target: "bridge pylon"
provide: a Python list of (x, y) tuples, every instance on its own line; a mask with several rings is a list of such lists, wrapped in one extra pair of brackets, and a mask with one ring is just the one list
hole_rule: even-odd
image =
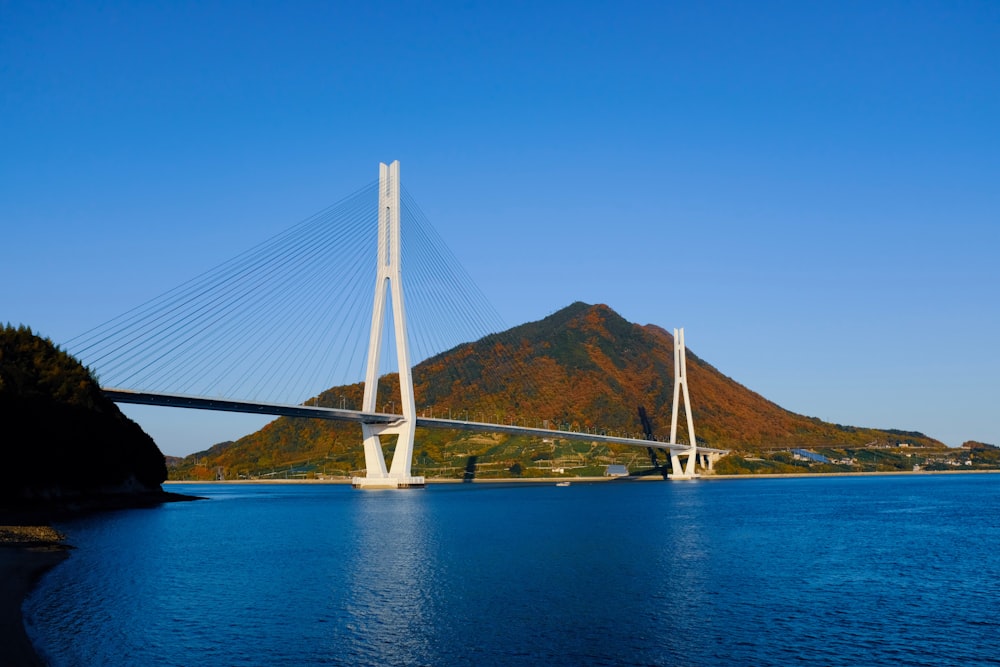
[[(692, 479), (699, 476), (695, 472), (695, 467), (698, 456), (693, 419), (688, 388), (686, 366), (686, 348), (684, 338), (684, 329), (674, 328), (674, 375), (673, 402), (671, 419), (670, 444), (677, 444), (678, 411), (681, 393), (683, 397), (688, 431), (689, 450), (685, 451), (670, 450), (672, 472), (667, 477), (676, 480), (683, 480)], [(687, 457), (683, 466), (680, 457)]]
[[(401, 278), (400, 195), (399, 162), (395, 161), (390, 164), (380, 163), (377, 271), (362, 410), (368, 413), (377, 413), (379, 363), (387, 311), (391, 307), (400, 391), (401, 419), (388, 424), (362, 423), (366, 468), (366, 476), (353, 478), (353, 485), (358, 488), (408, 488), (425, 486), (424, 477), (411, 475), (416, 416), (406, 322), (403, 288)], [(382, 434), (398, 436), (391, 462), (391, 466), (387, 469), (380, 438)]]

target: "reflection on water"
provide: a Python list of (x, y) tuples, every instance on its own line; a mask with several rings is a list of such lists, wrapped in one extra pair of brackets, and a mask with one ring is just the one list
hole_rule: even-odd
[(869, 478), (716, 482), (575, 484), (570, 487), (462, 484), (407, 491), (356, 491), (344, 486), (207, 486), (184, 489), (212, 500), (97, 516), (62, 526), (77, 550), (48, 575), (26, 605), (26, 617), (54, 665), (275, 666), (350, 665), (780, 665), (796, 663), (835, 665), (982, 665), (1000, 655), (1000, 626), (992, 611), (1000, 594), (1000, 476), (951, 478)]
[(427, 494), (420, 490), (402, 491), (366, 491), (360, 493), (350, 522), (353, 546), (347, 564), (348, 584), (343, 601), (348, 617), (346, 630), (349, 635), (350, 653), (366, 664), (387, 664), (426, 663), (432, 654), (425, 629), (433, 626), (434, 579), (432, 565), (438, 558), (432, 550), (434, 542), (434, 525), (428, 520)]

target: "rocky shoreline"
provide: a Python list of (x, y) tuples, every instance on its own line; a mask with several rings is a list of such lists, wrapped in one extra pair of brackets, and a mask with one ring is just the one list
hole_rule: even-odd
[(26, 633), (22, 610), (25, 599), (43, 575), (68, 557), (72, 547), (65, 542), (65, 536), (50, 525), (54, 522), (63, 521), (102, 511), (153, 507), (168, 502), (197, 500), (197, 497), (162, 491), (100, 496), (79, 496), (53, 501), (22, 503), (0, 508), (0, 646), (4, 648), (3, 665), (35, 667), (45, 665)]
[(68, 555), (69, 546), (65, 544), (63, 535), (48, 525), (2, 525), (0, 529), (0, 645), (5, 647), (5, 664), (21, 666), (41, 666), (45, 664), (36, 651), (26, 633), (22, 612), (24, 600), (44, 573), (64, 560)]

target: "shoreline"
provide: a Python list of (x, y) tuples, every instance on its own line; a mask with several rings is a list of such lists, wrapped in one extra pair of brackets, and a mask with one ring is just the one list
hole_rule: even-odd
[[(994, 470), (948, 470), (932, 471), (924, 470), (812, 473), (771, 473), (730, 475), (709, 473), (698, 475), (694, 480), (721, 480), (826, 478), (834, 477), (918, 476), (963, 475), (979, 475), (1000, 474), (1000, 469)], [(479, 478), (468, 480), (453, 478), (429, 478), (425, 480), (427, 485), (462, 484), (491, 484), (502, 483), (529, 484), (533, 483), (548, 484), (561, 482), (604, 483), (631, 481), (669, 481), (658, 475), (651, 474), (640, 476), (616, 477), (599, 476), (581, 477)], [(289, 485), (303, 484), (350, 485), (352, 480), (343, 478), (327, 479), (297, 479), (190, 480), (166, 480), (163, 485), (197, 484), (260, 485), (272, 484)]]
[(50, 525), (52, 521), (66, 520), (98, 512), (155, 507), (164, 503), (198, 500), (196, 497), (161, 491), (99, 497), (75, 497), (47, 503), (24, 503), (0, 508), (0, 646), (4, 648), (3, 665), (43, 667), (47, 664), (41, 653), (28, 636), (23, 614), (23, 606), (27, 598), (44, 575), (69, 557), (72, 546), (66, 543), (65, 536)]
[[(162, 484), (166, 485), (202, 484), (215, 485), (269, 485), (273, 484), (284, 485), (351, 485), (351, 479), (336, 478), (338, 479), (275, 479), (263, 480), (259, 479), (223, 480), (168, 480)], [(467, 480), (452, 478), (430, 478), (425, 480), (426, 485), (479, 484), (512, 483), (516, 484), (529, 483), (553, 483), (562, 481), (581, 482), (608, 482), (624, 478), (602, 477), (554, 477), (552, 478), (495, 478)]]
[(70, 547), (63, 541), (65, 537), (49, 526), (14, 526), (0, 526), (0, 645), (4, 646), (6, 664), (42, 667), (46, 664), (28, 636), (24, 622), (22, 608), (26, 599), (43, 575), (68, 557)]
[(994, 470), (950, 470), (930, 471), (926, 470), (914, 471), (888, 471), (813, 473), (767, 473), (743, 475), (709, 475), (699, 478), (702, 479), (736, 480), (747, 479), (806, 478), (853, 477), (916, 476), (965, 475), (992, 474), (1000, 473), (1000, 469)]

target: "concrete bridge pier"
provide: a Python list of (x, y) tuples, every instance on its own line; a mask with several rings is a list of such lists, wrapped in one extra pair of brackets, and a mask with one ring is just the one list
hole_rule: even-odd
[[(383, 331), (386, 325), (387, 313), (391, 311), (398, 369), (402, 418), (390, 425), (362, 423), (366, 464), (366, 476), (353, 478), (352, 483), (355, 488), (412, 488), (425, 486), (425, 478), (411, 475), (416, 417), (401, 271), (400, 196), (399, 162), (394, 160), (390, 165), (380, 164), (378, 228), (378, 266), (370, 333), (362, 411), (376, 413), (379, 364)], [(387, 471), (380, 438), (381, 434), (396, 434), (397, 441), (390, 467)]]
[[(685, 451), (671, 450), (671, 459), (672, 473), (668, 474), (668, 480), (689, 480), (698, 477), (695, 471), (698, 453), (686, 373), (686, 348), (684, 340), (684, 329), (674, 328), (674, 387), (671, 420), (670, 445), (677, 445), (677, 437), (678, 415), (680, 404), (680, 397), (683, 395), (688, 434), (689, 449)], [(680, 458), (687, 457), (682, 467)]]

